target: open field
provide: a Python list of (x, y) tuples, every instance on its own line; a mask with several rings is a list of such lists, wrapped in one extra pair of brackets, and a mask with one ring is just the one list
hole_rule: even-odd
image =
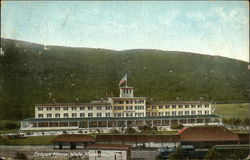
[(213, 103), (212, 108), (216, 110), (215, 113), (217, 115), (222, 116), (222, 118), (241, 118), (239, 119), (249, 118), (250, 112), (250, 103), (244, 103), (240, 104), (214, 104)]

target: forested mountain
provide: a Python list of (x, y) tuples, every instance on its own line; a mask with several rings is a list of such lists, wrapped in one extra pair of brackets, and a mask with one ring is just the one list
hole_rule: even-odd
[(135, 96), (145, 96), (154, 101), (164, 101), (175, 100), (177, 96), (182, 100), (199, 100), (202, 96), (204, 100), (218, 102), (249, 102), (250, 80), (250, 72), (247, 68), (248, 63), (241, 61), (227, 58), (190, 53), (154, 50), (131, 50), (119, 51), (100, 49), (78, 48), (51, 46), (45, 46), (27, 42), (5, 39), (1, 39), (0, 72), (0, 119), (20, 119), (33, 117), (34, 111), (33, 104), (39, 103), (62, 102), (86, 102), (111, 96), (118, 96), (118, 83), (124, 74), (128, 73), (128, 84), (135, 87)]

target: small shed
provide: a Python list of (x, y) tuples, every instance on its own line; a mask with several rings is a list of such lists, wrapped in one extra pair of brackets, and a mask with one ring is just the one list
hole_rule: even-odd
[(126, 145), (108, 144), (94, 144), (87, 147), (89, 150), (89, 160), (131, 160), (131, 145)]
[(62, 134), (64, 135), (60, 135), (54, 138), (52, 141), (54, 145), (54, 149), (60, 149), (58, 150), (67, 149), (73, 150), (76, 149), (83, 149), (87, 147), (87, 146), (95, 143), (95, 139), (88, 135), (84, 134)]

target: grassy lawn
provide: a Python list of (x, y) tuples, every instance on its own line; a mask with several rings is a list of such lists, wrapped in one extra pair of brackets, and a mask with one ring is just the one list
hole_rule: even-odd
[(31, 137), (16, 139), (8, 139), (0, 140), (0, 144), (3, 145), (47, 145), (52, 144), (51, 140), (57, 136), (33, 136), (35, 137)]
[(245, 103), (243, 104), (215, 104), (211, 106), (213, 107), (211, 108), (216, 109), (215, 114), (221, 116), (223, 117), (221, 118), (239, 118), (241, 119), (248, 118), (250, 113), (250, 103)]

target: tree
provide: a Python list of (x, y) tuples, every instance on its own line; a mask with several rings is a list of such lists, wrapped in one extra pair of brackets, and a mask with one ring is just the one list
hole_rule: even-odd
[(244, 126), (249, 126), (250, 122), (249, 124), (250, 120), (249, 118), (245, 118), (242, 122)]
[(214, 160), (221, 159), (219, 160), (223, 159), (223, 155), (214, 149), (209, 149), (211, 150), (208, 150), (207, 154), (205, 156), (205, 160)]

